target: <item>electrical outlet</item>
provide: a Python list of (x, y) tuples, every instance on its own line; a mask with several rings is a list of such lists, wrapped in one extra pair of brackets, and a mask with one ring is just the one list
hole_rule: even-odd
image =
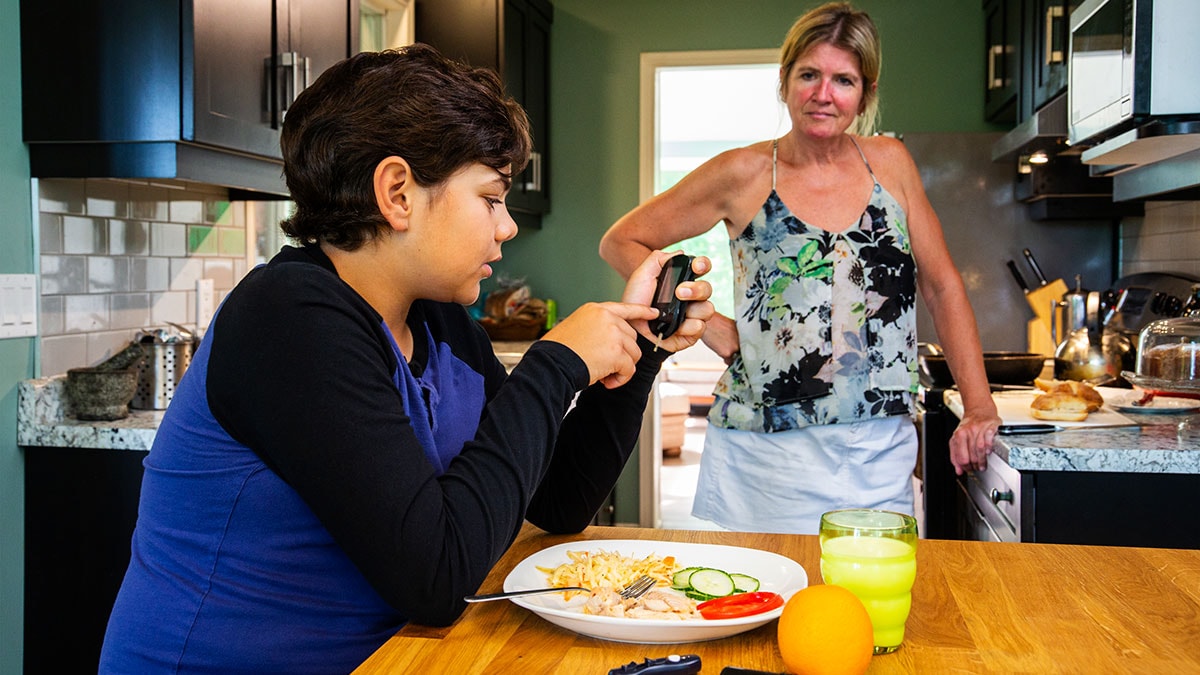
[(211, 321), (215, 309), (214, 290), (214, 283), (213, 279), (204, 278), (196, 281), (196, 319), (197, 329), (201, 331), (205, 330)]
[(0, 274), (0, 338), (37, 336), (37, 283), (36, 276), (31, 274)]

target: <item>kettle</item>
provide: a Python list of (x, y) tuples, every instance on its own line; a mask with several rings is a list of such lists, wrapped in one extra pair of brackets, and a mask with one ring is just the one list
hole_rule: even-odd
[[(1083, 381), (1096, 385), (1110, 384), (1120, 378), (1127, 355), (1132, 349), (1132, 342), (1125, 333), (1102, 325), (1100, 318), (1100, 292), (1082, 292), (1078, 275), (1076, 292), (1065, 294), (1062, 306), (1064, 310), (1063, 325), (1066, 336), (1056, 347), (1054, 357), (1054, 379)], [(1082, 304), (1082, 315), (1078, 309)]]
[[(1056, 319), (1051, 322), (1052, 341), (1055, 345), (1059, 344), (1057, 330), (1061, 326), (1064, 338), (1075, 330), (1087, 326), (1089, 317), (1089, 301), (1093, 302), (1092, 311), (1096, 316), (1091, 317), (1095, 320), (1099, 312), (1099, 293), (1085, 291), (1082, 287), (1082, 278), (1078, 273), (1075, 277), (1075, 289), (1063, 294), (1062, 300), (1055, 302), (1051, 308), (1051, 315)], [(1056, 315), (1061, 308), (1061, 319)]]

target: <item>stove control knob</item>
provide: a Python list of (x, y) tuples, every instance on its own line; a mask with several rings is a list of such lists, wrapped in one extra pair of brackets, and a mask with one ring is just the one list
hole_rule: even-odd
[(1171, 317), (1179, 315), (1183, 308), (1183, 303), (1182, 299), (1173, 295), (1161, 292), (1156, 292), (1151, 302), (1151, 310), (1158, 315)]

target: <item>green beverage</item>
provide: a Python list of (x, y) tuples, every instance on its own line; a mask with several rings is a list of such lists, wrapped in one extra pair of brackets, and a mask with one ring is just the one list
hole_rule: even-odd
[(876, 655), (897, 650), (903, 641), (905, 624), (911, 607), (911, 591), (916, 575), (916, 524), (911, 516), (891, 512), (858, 509), (831, 512), (822, 516), (821, 537), (821, 572), (824, 583), (841, 586), (853, 592), (863, 603), (872, 621)]

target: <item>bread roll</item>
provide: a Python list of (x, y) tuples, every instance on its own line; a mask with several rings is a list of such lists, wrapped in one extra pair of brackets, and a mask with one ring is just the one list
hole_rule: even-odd
[(1059, 394), (1073, 396), (1086, 401), (1088, 412), (1094, 412), (1100, 409), (1104, 403), (1102, 395), (1093, 387), (1089, 384), (1082, 382), (1070, 380), (1047, 380), (1038, 378), (1033, 382), (1037, 388), (1049, 394)]
[(1053, 392), (1037, 396), (1031, 403), (1031, 414), (1035, 419), (1054, 421), (1085, 421), (1090, 412), (1089, 403), (1086, 399), (1067, 392)]

